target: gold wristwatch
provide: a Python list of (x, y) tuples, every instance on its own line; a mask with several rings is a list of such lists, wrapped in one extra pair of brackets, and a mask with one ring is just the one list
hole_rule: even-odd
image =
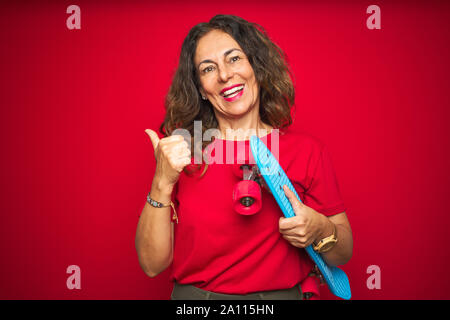
[(337, 236), (337, 230), (336, 225), (332, 222), (334, 229), (333, 233), (331, 236), (321, 239), (317, 244), (313, 243), (313, 248), (316, 252), (320, 253), (324, 253), (327, 252), (332, 249), (337, 242), (338, 241)]

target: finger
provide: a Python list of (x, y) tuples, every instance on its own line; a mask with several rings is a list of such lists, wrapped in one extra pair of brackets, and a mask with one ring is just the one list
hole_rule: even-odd
[(186, 157), (182, 159), (183, 163), (183, 168), (186, 166), (191, 164), (192, 162), (192, 161), (191, 157)]
[(145, 131), (149, 137), (152, 143), (155, 152), (160, 140), (158, 136), (154, 131), (150, 129), (146, 129)]
[(287, 198), (292, 202), (300, 202), (294, 193), (287, 185), (283, 185), (283, 189)]
[(175, 148), (177, 149), (172, 149), (168, 150), (166, 154), (168, 159), (170, 159), (174, 161), (179, 161), (180, 159), (187, 158), (191, 159), (191, 155), (190, 150), (185, 149), (181, 148)]
[(297, 216), (295, 217), (287, 218), (281, 217), (279, 220), (279, 228), (280, 232), (282, 232), (295, 228), (302, 226), (304, 225), (298, 220)]
[(284, 238), (291, 242), (295, 242), (296, 243), (300, 246), (302, 247), (306, 247), (313, 243), (313, 239), (311, 237), (307, 236), (302, 237), (296, 236), (287, 235), (283, 235)]
[(305, 243), (304, 246), (306, 247), (313, 244), (314, 240), (315, 239), (309, 238), (306, 240), (305, 239)]
[(189, 151), (190, 153), (190, 147), (188, 143), (180, 136), (178, 135), (177, 137), (173, 136), (161, 140), (159, 145), (162, 150), (164, 149), (174, 155), (178, 155), (185, 152), (185, 151)]
[(191, 159), (188, 157), (184, 157), (175, 161), (175, 166), (178, 172), (181, 172), (186, 166), (191, 164)]
[(299, 248), (304, 248), (307, 246), (296, 238), (289, 236), (284, 236), (282, 237), (292, 245)]
[(179, 141), (175, 143), (171, 143), (171, 150), (175, 155), (179, 155), (189, 153), (189, 155), (191, 151), (186, 141)]
[(178, 158), (180, 158), (189, 157), (190, 159), (191, 154), (190, 150), (184, 149), (181, 149), (174, 151), (174, 156)]
[(306, 233), (303, 228), (294, 228), (287, 230), (283, 230), (281, 233), (286, 236), (290, 236), (295, 237), (299, 239), (306, 239)]
[(177, 166), (182, 163), (189, 161), (187, 160), (191, 161), (191, 158), (189, 154), (181, 155), (181, 154), (179, 155), (174, 155), (170, 156), (170, 158), (173, 162), (175, 166), (176, 164)]
[(166, 142), (179, 142), (185, 140), (183, 136), (181, 135), (170, 135), (172, 136), (165, 137), (164, 140)]
[(286, 196), (290, 202), (294, 210), (296, 208), (301, 208), (302, 204), (303, 205), (301, 201), (299, 201), (295, 194), (293, 192), (287, 185), (283, 185), (283, 189), (285, 193)]

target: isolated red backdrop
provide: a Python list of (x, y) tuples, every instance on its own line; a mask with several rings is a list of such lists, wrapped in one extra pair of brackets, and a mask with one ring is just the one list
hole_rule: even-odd
[[(349, 274), (354, 299), (447, 299), (450, 279), (447, 269), (450, 253), (447, 247), (450, 219), (448, 214), (449, 152), (449, 32), (450, 6), (442, 2), (406, 2), (366, 1), (335, 4), (331, 1), (311, 4), (280, 0), (233, 2), (136, 2), (83, 1), (54, 3), (16, 2), (0, 6), (0, 93), (1, 188), (0, 197), (0, 299), (168, 299), (170, 294), (169, 269), (154, 279), (148, 278), (139, 267), (134, 246), (136, 225), (150, 187), (155, 165), (151, 143), (144, 132), (146, 128), (158, 128), (164, 116), (163, 101), (176, 66), (182, 41), (191, 27), (219, 13), (235, 14), (265, 27), (271, 37), (286, 53), (296, 78), (297, 114), (295, 125), (320, 139), (329, 147), (354, 234), (354, 257), (343, 269)], [(81, 30), (68, 30), (66, 9), (71, 3), (81, 7)], [(381, 8), (381, 30), (368, 30), (366, 8), (375, 3)], [(66, 268), (73, 264), (81, 267), (81, 290), (68, 290)], [(381, 272), (381, 290), (369, 290), (366, 285), (369, 265), (379, 265)], [(335, 299), (325, 288), (324, 298)]]

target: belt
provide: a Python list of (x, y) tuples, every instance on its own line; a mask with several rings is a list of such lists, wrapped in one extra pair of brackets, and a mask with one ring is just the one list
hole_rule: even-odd
[(297, 285), (289, 289), (285, 289), (277, 290), (256, 292), (244, 295), (224, 294), (207, 291), (188, 284), (180, 284), (174, 281), (174, 286), (171, 297), (172, 300), (303, 300), (303, 295), (300, 286)]

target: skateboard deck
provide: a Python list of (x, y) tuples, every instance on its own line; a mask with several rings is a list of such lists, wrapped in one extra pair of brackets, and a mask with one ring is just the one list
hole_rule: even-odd
[[(271, 191), (283, 213), (286, 218), (295, 217), (294, 211), (290, 203), (283, 190), (283, 185), (287, 185), (289, 189), (293, 192), (299, 201), (301, 200), (292, 184), (274, 156), (262, 141), (256, 136), (250, 137), (250, 147), (257, 166), (267, 185)], [(313, 250), (311, 245), (305, 248), (309, 256), (314, 261), (325, 280), (331, 292), (338, 297), (347, 300), (351, 298), (351, 292), (348, 278), (344, 271), (336, 267), (332, 267), (327, 265), (319, 253)]]

